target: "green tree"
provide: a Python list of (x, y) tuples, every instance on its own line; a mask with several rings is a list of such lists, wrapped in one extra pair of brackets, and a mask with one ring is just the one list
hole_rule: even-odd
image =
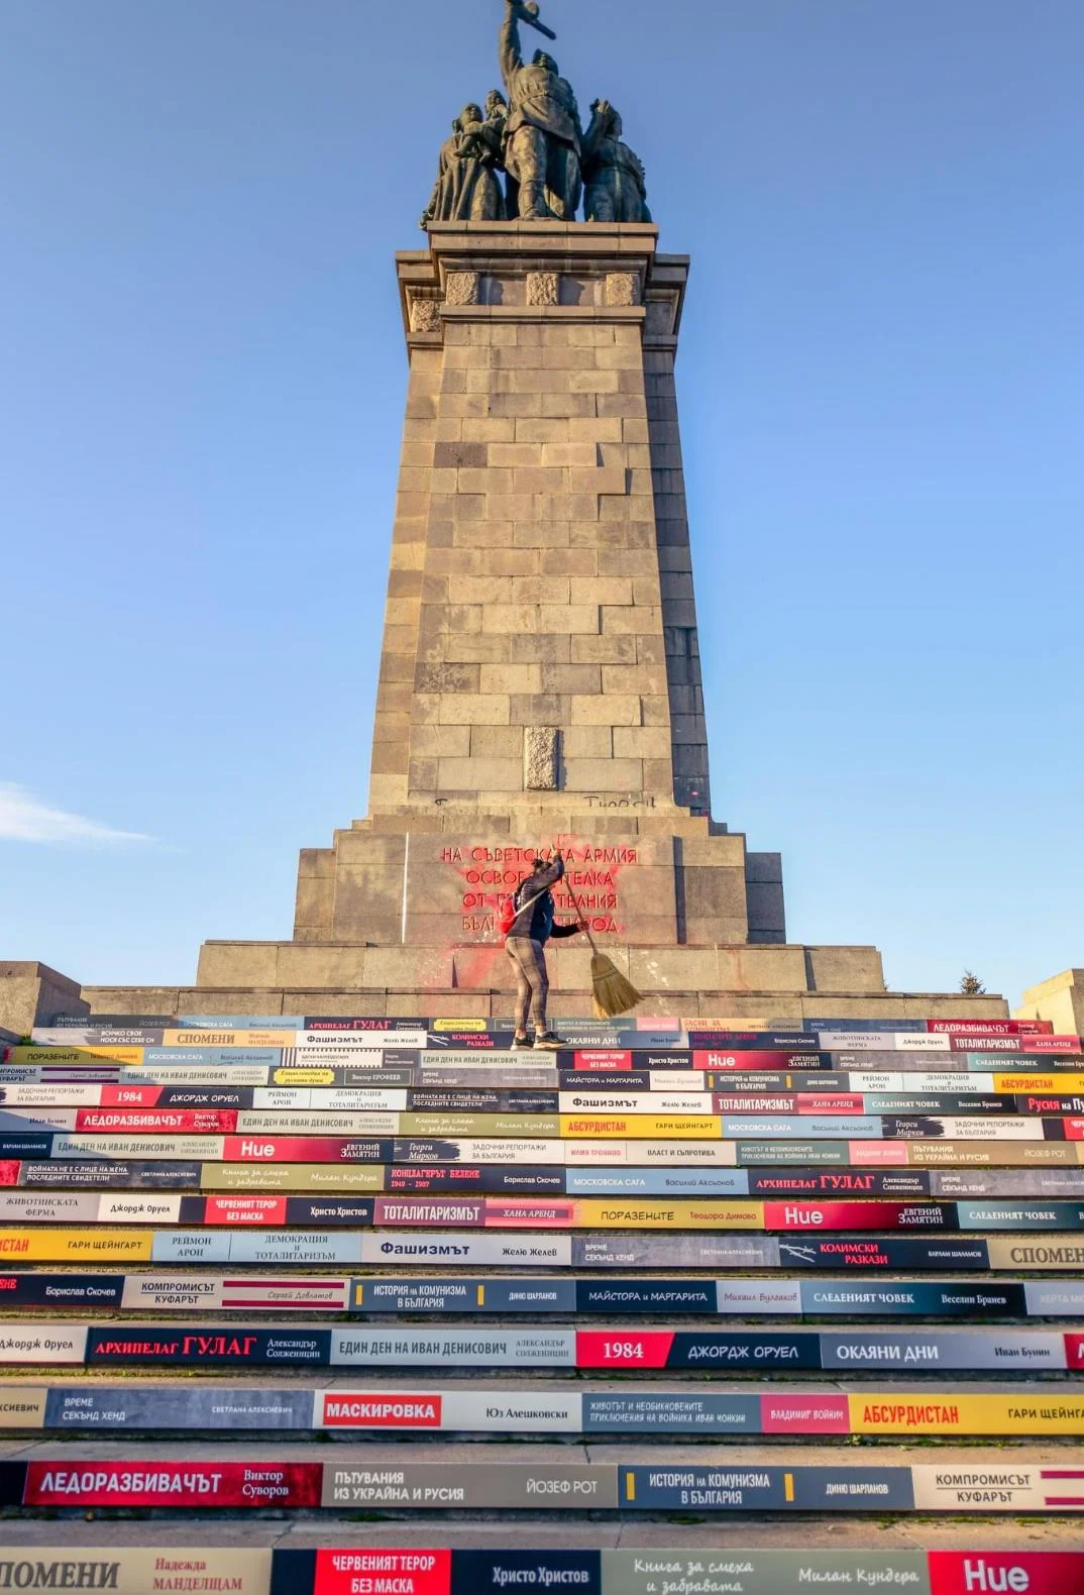
[(982, 980), (969, 970), (965, 970), (960, 982), (959, 989), (962, 994), (969, 995), (981, 995), (986, 993), (986, 987)]

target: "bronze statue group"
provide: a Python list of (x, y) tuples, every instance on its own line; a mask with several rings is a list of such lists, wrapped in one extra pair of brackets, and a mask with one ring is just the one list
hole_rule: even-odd
[(643, 164), (622, 138), (622, 118), (606, 100), (595, 100), (589, 125), (584, 131), (573, 90), (550, 55), (540, 49), (526, 62), (520, 50), (519, 23), (537, 26), (537, 9), (517, 0), (506, 0), (498, 50), (506, 92), (491, 91), (484, 108), (468, 103), (454, 121), (452, 135), (441, 147), (438, 178), (421, 222), (423, 228), (433, 221), (576, 220), (582, 198), (586, 222), (650, 222)]

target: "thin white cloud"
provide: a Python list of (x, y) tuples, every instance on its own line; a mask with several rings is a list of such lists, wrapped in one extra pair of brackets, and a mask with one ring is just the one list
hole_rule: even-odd
[(153, 840), (143, 834), (119, 830), (109, 825), (51, 806), (19, 784), (0, 782), (0, 840), (69, 845), (114, 845)]

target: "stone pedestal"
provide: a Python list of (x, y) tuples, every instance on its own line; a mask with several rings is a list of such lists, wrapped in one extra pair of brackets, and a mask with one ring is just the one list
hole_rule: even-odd
[(517, 223), (435, 225), (428, 250), (399, 256), (397, 261), (410, 373), (372, 764), (370, 815), (408, 822), (440, 805), (505, 819), (513, 813), (546, 832), (623, 816), (710, 813), (706, 738), (673, 365), (689, 264), (685, 257), (658, 255), (655, 227)]

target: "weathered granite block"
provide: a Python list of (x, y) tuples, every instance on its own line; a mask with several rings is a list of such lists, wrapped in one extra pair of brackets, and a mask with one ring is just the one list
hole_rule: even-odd
[(568, 793), (618, 793), (638, 798), (642, 794), (643, 772), (641, 761), (625, 758), (574, 758), (566, 755), (563, 786)]
[(402, 904), (402, 868), (372, 864), (354, 866), (343, 863), (337, 870), (331, 931), (333, 939), (348, 942), (367, 942), (381, 943), (399, 940), (401, 932)]
[(522, 761), (515, 759), (477, 758), (443, 759), (439, 761), (436, 790), (443, 794), (466, 794), (470, 796), (476, 793), (518, 793), (524, 789), (524, 774)]
[(781, 854), (776, 853), (748, 853), (746, 859), (746, 892), (749, 927), (749, 941), (758, 943), (784, 943), (786, 939), (786, 923)]
[(527, 727), (524, 733), (524, 759), (523, 782), (526, 789), (534, 791), (554, 791), (559, 787), (559, 732), (557, 728), (547, 727)]
[(83, 997), (79, 984), (38, 961), (0, 961), (0, 1028), (16, 1038), (28, 1033), (36, 1025), (50, 1025), (57, 1016), (82, 1017), (91, 1011)]
[(879, 993), (885, 990), (881, 956), (874, 947), (809, 947), (806, 951), (808, 989), (819, 992), (862, 992)]

